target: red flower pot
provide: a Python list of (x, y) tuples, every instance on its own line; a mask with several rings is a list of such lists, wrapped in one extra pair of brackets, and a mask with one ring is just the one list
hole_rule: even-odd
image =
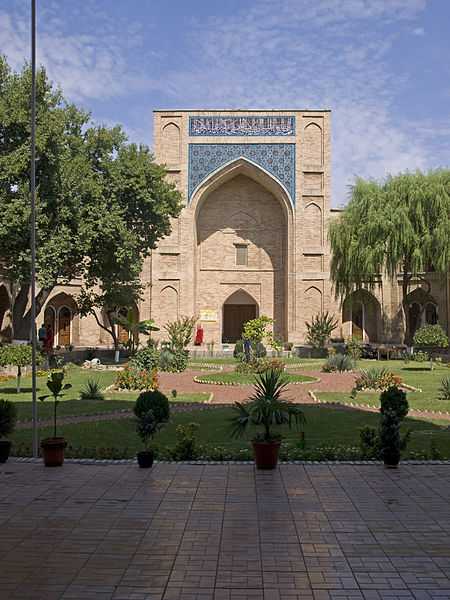
[(271, 442), (258, 442), (252, 441), (255, 462), (257, 469), (275, 469), (277, 465), (281, 441)]
[(45, 438), (41, 440), (41, 445), (44, 462), (45, 466), (51, 467), (58, 466), (62, 466), (64, 461), (64, 451), (67, 445), (67, 439), (60, 437), (55, 438)]

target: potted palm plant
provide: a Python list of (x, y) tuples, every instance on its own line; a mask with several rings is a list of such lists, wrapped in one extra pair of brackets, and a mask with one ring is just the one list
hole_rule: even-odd
[(154, 450), (151, 444), (151, 441), (157, 429), (157, 423), (153, 411), (150, 409), (145, 412), (139, 417), (136, 429), (139, 436), (144, 445), (145, 449), (136, 453), (137, 461), (141, 468), (149, 468), (152, 466), (154, 459)]
[[(17, 412), (14, 403), (8, 400), (0, 399), (0, 438), (3, 438), (13, 431), (15, 425)], [(0, 440), (0, 463), (5, 463), (8, 459), (12, 443), (11, 441), (5, 440)]]
[(288, 384), (288, 379), (282, 372), (275, 370), (270, 370), (257, 376), (254, 388), (254, 392), (247, 403), (236, 402), (232, 408), (234, 415), (228, 419), (232, 422), (230, 426), (232, 436), (236, 438), (242, 435), (252, 424), (263, 427), (263, 432), (255, 436), (252, 441), (256, 467), (260, 469), (274, 469), (277, 465), (280, 446), (282, 438), (281, 434), (273, 430), (273, 427), (288, 424), (290, 428), (294, 422), (297, 426), (305, 423), (305, 415), (298, 405), (289, 400), (282, 397)]
[(53, 397), (54, 401), (54, 433), (53, 437), (45, 438), (41, 440), (41, 445), (45, 466), (53, 467), (62, 465), (64, 461), (64, 451), (67, 444), (66, 438), (56, 436), (57, 414), (57, 407), (60, 401), (59, 399), (65, 395), (60, 392), (72, 388), (70, 384), (63, 385), (64, 376), (64, 372), (52, 372), (46, 384), (51, 393), (47, 395), (39, 396), (39, 400), (44, 401), (46, 398)]

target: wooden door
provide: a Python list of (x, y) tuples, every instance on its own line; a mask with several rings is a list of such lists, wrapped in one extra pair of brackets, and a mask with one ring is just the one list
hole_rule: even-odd
[(58, 344), (61, 346), (69, 345), (70, 343), (71, 312), (67, 307), (62, 307), (59, 312), (58, 335)]
[(363, 309), (361, 303), (356, 303), (358, 304), (353, 305), (352, 312), (352, 337), (356, 339), (363, 340)]
[[(123, 327), (120, 325), (118, 325), (118, 329), (117, 334), (118, 340), (120, 343), (124, 343), (128, 342), (130, 335), (127, 329)], [(127, 317), (128, 309), (124, 308), (123, 308), (119, 310), (119, 315), (124, 317), (125, 318)]]
[(256, 318), (256, 305), (244, 304), (245, 305), (231, 304), (230, 305), (224, 304), (224, 311), (223, 336), (228, 339), (230, 343), (234, 343), (241, 338), (244, 323), (252, 319)]

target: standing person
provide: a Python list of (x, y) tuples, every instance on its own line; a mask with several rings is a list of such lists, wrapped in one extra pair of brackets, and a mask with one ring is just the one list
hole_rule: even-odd
[(54, 334), (52, 326), (49, 324), (47, 327), (47, 329), (45, 337), (43, 341), (45, 351), (48, 356), (52, 354), (53, 348), (54, 338)]
[(246, 356), (246, 362), (249, 362), (250, 358), (250, 341), (248, 337), (246, 337), (243, 344), (245, 356)]
[(44, 340), (46, 336), (47, 330), (44, 323), (42, 323), (42, 324), (38, 331), (38, 343), (39, 347), (43, 347), (44, 343)]

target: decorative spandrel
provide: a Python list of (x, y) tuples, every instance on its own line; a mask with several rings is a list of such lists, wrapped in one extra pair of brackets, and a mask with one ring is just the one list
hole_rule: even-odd
[(291, 116), (287, 117), (224, 117), (190, 117), (189, 122), (189, 134), (192, 136), (290, 136), (295, 135), (295, 117)]
[(197, 186), (207, 177), (225, 164), (239, 157), (243, 157), (254, 163), (259, 165), (281, 182), (285, 186), (295, 206), (295, 144), (189, 144), (189, 176), (188, 201)]

